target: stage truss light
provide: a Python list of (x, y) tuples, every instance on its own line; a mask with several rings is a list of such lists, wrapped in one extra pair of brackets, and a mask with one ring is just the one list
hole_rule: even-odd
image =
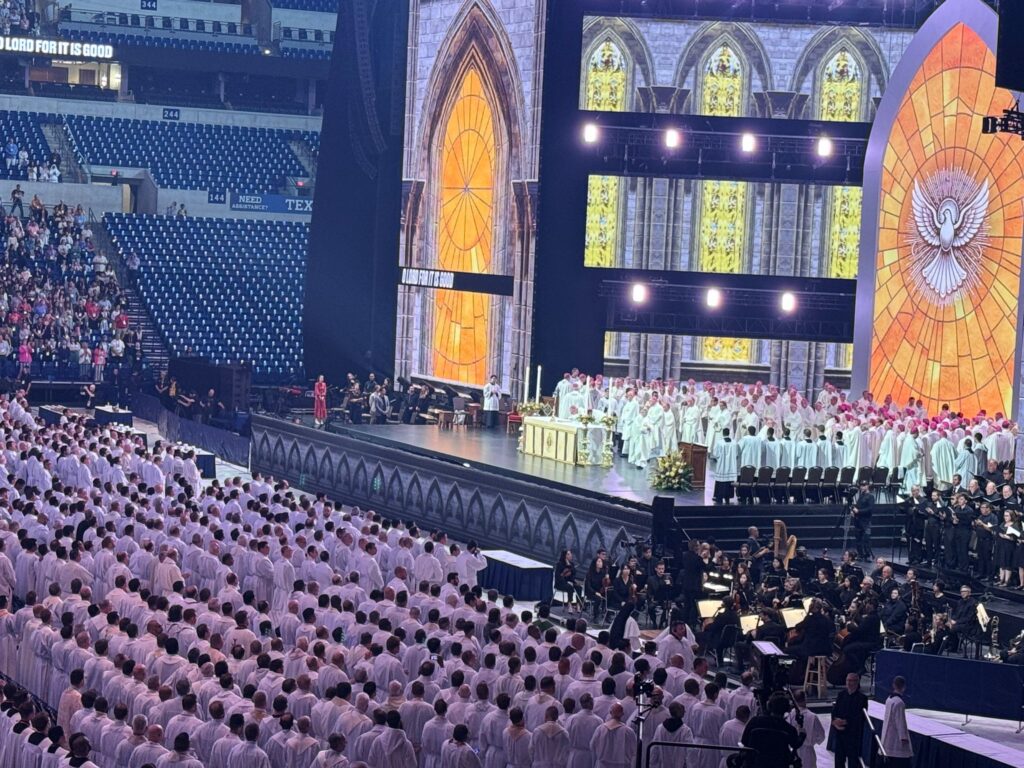
[(596, 123), (588, 123), (584, 125), (583, 132), (583, 141), (588, 144), (593, 144), (597, 142), (599, 137), (599, 129)]
[(682, 136), (679, 130), (674, 128), (671, 128), (666, 130), (664, 138), (665, 146), (670, 149), (677, 149), (681, 144), (682, 140)]
[(741, 151), (745, 153), (751, 153), (756, 150), (757, 142), (756, 137), (750, 133), (744, 133), (741, 138)]
[(833, 153), (833, 143), (831, 139), (825, 136), (821, 136), (817, 141), (816, 152), (819, 157), (824, 158), (830, 157)]
[(645, 303), (648, 297), (648, 290), (646, 285), (642, 283), (636, 283), (631, 286), (631, 301), (636, 304), (641, 304)]
[(720, 290), (716, 288), (709, 288), (706, 293), (705, 298), (706, 305), (710, 308), (715, 309), (722, 305), (722, 295)]
[(787, 292), (782, 293), (780, 300), (780, 305), (783, 312), (788, 313), (795, 311), (797, 304), (796, 296), (791, 292)]

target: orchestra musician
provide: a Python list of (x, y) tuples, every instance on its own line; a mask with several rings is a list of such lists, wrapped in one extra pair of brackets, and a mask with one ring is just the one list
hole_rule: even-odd
[(600, 605), (605, 601), (611, 581), (607, 564), (605, 558), (605, 553), (599, 551), (592, 561), (587, 573), (584, 585), (584, 593), (586, 597), (594, 602), (594, 618), (596, 619)]
[(688, 625), (695, 626), (699, 617), (697, 602), (701, 599), (703, 586), (706, 575), (704, 563), (699, 553), (700, 549), (700, 542), (696, 539), (689, 539), (687, 551), (683, 554), (680, 571), (677, 576), (677, 582), (682, 593), (684, 619)]
[(951, 645), (954, 650), (959, 647), (960, 640), (973, 640), (977, 638), (981, 631), (978, 619), (978, 600), (973, 597), (971, 588), (967, 583), (960, 587), (960, 601), (954, 605), (950, 613), (949, 628), (951, 635)]
[(364, 406), (362, 390), (359, 382), (356, 376), (352, 373), (347, 373), (347, 385), (345, 391), (344, 408), (348, 411), (350, 422), (355, 425), (362, 424), (362, 417)]
[(568, 594), (568, 605), (578, 611), (582, 609), (583, 599), (576, 577), (576, 567), (573, 553), (571, 549), (564, 549), (561, 553), (555, 569), (555, 588)]
[(833, 621), (825, 615), (823, 601), (818, 598), (813, 598), (810, 603), (807, 615), (794, 628), (787, 641), (785, 649), (788, 654), (798, 658), (805, 658), (813, 656), (828, 656), (831, 652), (835, 629)]

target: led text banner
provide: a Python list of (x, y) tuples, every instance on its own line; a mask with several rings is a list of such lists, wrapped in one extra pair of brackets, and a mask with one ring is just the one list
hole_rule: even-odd
[(513, 276), (481, 274), (405, 267), (401, 270), (401, 285), (477, 293), (493, 295), (512, 296), (514, 291), (514, 280)]
[(0, 52), (61, 57), (84, 58), (102, 60), (109, 60), (114, 58), (114, 49), (112, 45), (42, 38), (34, 38), (11, 36), (0, 36)]

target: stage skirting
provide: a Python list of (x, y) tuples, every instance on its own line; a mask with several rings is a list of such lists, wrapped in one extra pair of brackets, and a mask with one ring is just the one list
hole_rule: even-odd
[(932, 710), (1018, 721), (1024, 716), (1024, 667), (996, 662), (884, 650), (876, 654), (875, 699), (884, 702), (888, 696), (892, 679), (899, 674), (907, 680), (906, 701), (909, 708)]
[[(908, 711), (907, 722), (914, 754), (912, 766), (938, 768), (1019, 768), (1024, 764), (1024, 752), (963, 731), (949, 725)], [(881, 766), (885, 764), (879, 752), (877, 742), (866, 732), (863, 759), (866, 766)], [(880, 734), (885, 705), (874, 701), (869, 701), (868, 712), (876, 732)], [(1006, 727), (1011, 732), (1015, 726), (1008, 723)]]
[(462, 460), (419, 453), (354, 432), (331, 433), (260, 415), (253, 415), (251, 469), (285, 479), (297, 487), (312, 492), (321, 491), (345, 504), (358, 505), (404, 521), (415, 521), (423, 530), (442, 529), (464, 541), (475, 540), (484, 548), (508, 550), (544, 563), (556, 563), (561, 548), (573, 548), (581, 562), (587, 562), (600, 547), (618, 553), (621, 542), (650, 534), (650, 512), (619, 503), (613, 497), (587, 497), (560, 486), (550, 486), (529, 475), (512, 476), (487, 466), (465, 466)]
[(497, 589), (502, 595), (514, 595), (517, 599), (529, 601), (550, 602), (553, 592), (553, 566), (504, 550), (483, 550), (482, 554), (487, 558), (488, 566), (478, 574), (478, 583), (486, 589)]

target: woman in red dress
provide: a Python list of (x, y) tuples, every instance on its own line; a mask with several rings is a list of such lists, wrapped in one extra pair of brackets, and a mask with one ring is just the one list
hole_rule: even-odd
[(323, 425), (327, 418), (327, 386), (323, 375), (319, 375), (314, 385), (313, 391), (314, 399), (314, 420), (315, 426), (319, 427)]

